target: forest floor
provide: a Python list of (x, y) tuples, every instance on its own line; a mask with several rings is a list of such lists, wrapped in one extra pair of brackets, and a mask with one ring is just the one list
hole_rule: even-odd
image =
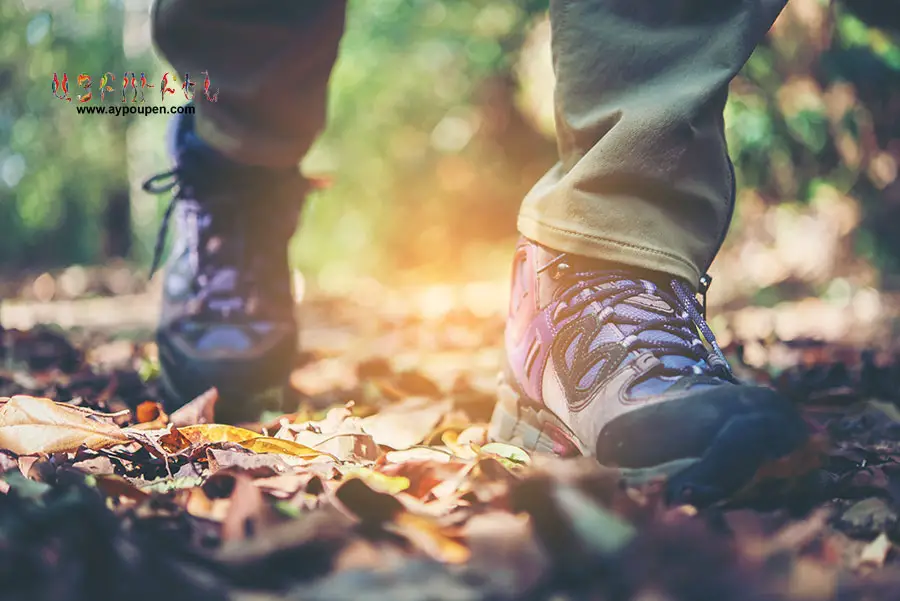
[[(400, 299), (312, 299), (304, 305), (304, 355), (292, 377), (294, 412), (235, 427), (214, 424), (215, 390), (168, 416), (158, 404), (156, 350), (147, 332), (152, 307), (133, 300), (98, 299), (87, 327), (78, 327), (68, 305), (40, 317), (72, 328), (24, 327), (23, 307), (6, 309), (21, 322), (0, 332), (0, 398), (0, 438), (0, 598), (7, 600), (233, 600), (237, 601), (563, 599), (651, 600), (900, 599), (900, 354), (896, 348), (873, 350), (837, 343), (767, 341), (764, 348), (779, 366), (744, 366), (740, 344), (728, 347), (740, 376), (777, 387), (799, 404), (814, 430), (816, 444), (802, 463), (775, 469), (731, 499), (711, 507), (665, 506), (658, 481), (637, 489), (622, 487), (616, 471), (587, 460), (532, 456), (519, 449), (485, 440), (499, 360), (502, 321), (497, 310), (455, 300), (435, 312), (421, 311), (442, 297), (438, 289), (425, 292), (413, 311)], [(115, 313), (125, 305), (138, 317), (115, 329)]]

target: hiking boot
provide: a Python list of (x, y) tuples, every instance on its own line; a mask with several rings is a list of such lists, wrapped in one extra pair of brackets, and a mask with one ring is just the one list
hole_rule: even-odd
[(174, 190), (157, 241), (151, 274), (159, 266), (170, 218), (175, 217), (176, 232), (164, 275), (162, 310), (157, 335), (162, 375), (161, 380), (166, 407), (171, 411), (214, 386), (220, 391), (215, 420), (228, 423), (255, 420), (263, 410), (280, 410), (285, 387), (296, 357), (298, 335), (286, 247), (296, 228), (307, 185), (296, 168), (280, 170), (238, 164), (222, 156), (195, 136), (193, 114), (180, 114), (173, 124), (170, 147), (176, 163), (175, 170), (152, 177), (143, 186), (151, 194)]
[(507, 361), (490, 430), (492, 438), (535, 451), (594, 456), (604, 465), (619, 467), (627, 481), (638, 483), (666, 475), (669, 501), (705, 504), (728, 496), (752, 480), (761, 467), (804, 446), (809, 431), (794, 406), (771, 389), (738, 383), (705, 320), (694, 293), (684, 282), (662, 274), (620, 268), (575, 255), (560, 254), (523, 239), (514, 258), (511, 302), (505, 337)]

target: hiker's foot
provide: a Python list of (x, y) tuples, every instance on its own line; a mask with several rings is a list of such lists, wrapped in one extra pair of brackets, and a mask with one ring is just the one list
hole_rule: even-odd
[(214, 386), (220, 394), (216, 409), (216, 421), (232, 422), (256, 419), (263, 409), (280, 409), (283, 391), (296, 355), (297, 331), (286, 247), (296, 228), (305, 185), (296, 169), (279, 171), (235, 164), (205, 145), (193, 132), (193, 115), (184, 114), (173, 124), (172, 149), (176, 170), (147, 180), (145, 190), (157, 193), (173, 190), (173, 200), (165, 216), (154, 258), (154, 269), (164, 245), (169, 217), (177, 222), (170, 258), (165, 268), (163, 305), (157, 334), (164, 396), (170, 410)]
[[(567, 455), (592, 455), (605, 465), (621, 467), (626, 478), (635, 481), (666, 475), (670, 500), (702, 504), (723, 498), (751, 481), (762, 465), (800, 449), (808, 437), (806, 425), (793, 406), (771, 389), (738, 384), (704, 320), (694, 294), (681, 282), (660, 274), (644, 274), (606, 267), (586, 258), (560, 254), (523, 239), (514, 259), (511, 307), (506, 330), (507, 365), (500, 387), (500, 398), (491, 423), (491, 436), (529, 449)], [(711, 351), (700, 341), (701, 333), (711, 345)]]

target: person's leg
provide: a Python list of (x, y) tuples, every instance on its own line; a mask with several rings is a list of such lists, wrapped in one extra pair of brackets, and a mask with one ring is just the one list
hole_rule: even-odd
[[(306, 0), (295, 2), (280, 0), (156, 0), (152, 17), (154, 42), (177, 70), (180, 78), (187, 72), (196, 83), (197, 134), (206, 142), (239, 163), (277, 167), (295, 167), (324, 126), (328, 82), (343, 31), (346, 7), (345, 0)], [(202, 96), (203, 71), (209, 72), (211, 92), (218, 90), (217, 102), (209, 102)], [(183, 97), (178, 89), (175, 98)]]
[[(174, 120), (171, 150), (177, 168), (148, 180), (144, 188), (153, 192), (175, 191), (161, 230), (153, 266), (160, 256), (170, 213), (177, 225), (171, 257), (165, 271), (162, 310), (157, 332), (164, 398), (172, 409), (214, 386), (219, 389), (216, 420), (230, 422), (254, 419), (263, 408), (280, 408), (283, 390), (296, 358), (297, 330), (287, 257), (287, 245), (294, 232), (308, 186), (297, 165), (324, 126), (327, 86), (344, 26), (345, 0), (157, 0), (152, 14), (154, 41), (176, 70), (181, 84), (187, 72), (196, 83), (193, 103), (197, 114), (181, 114)], [(204, 92), (204, 71), (209, 73), (211, 102)], [(176, 93), (165, 102), (184, 97), (175, 83)]]
[(670, 499), (696, 504), (717, 500), (745, 485), (764, 464), (799, 449), (809, 434), (794, 407), (770, 389), (743, 385), (735, 379), (693, 293), (726, 232), (734, 199), (732, 170), (724, 138), (722, 113), (729, 84), (785, 4), (776, 0), (551, 0), (552, 42), (557, 81), (556, 104), (560, 162), (538, 183), (523, 203), (518, 224), (523, 236), (514, 259), (510, 313), (506, 331), (507, 364), (491, 426), (491, 437), (536, 450), (593, 455), (606, 464), (618, 466), (635, 479), (667, 475)]
[(560, 161), (535, 187), (522, 204), (518, 227), (524, 236), (554, 249), (641, 268), (662, 271), (682, 278), (694, 287), (714, 257), (731, 220), (734, 180), (723, 131), (723, 111), (729, 84), (784, 7), (786, 0), (551, 0), (553, 58), (556, 75), (556, 120)]

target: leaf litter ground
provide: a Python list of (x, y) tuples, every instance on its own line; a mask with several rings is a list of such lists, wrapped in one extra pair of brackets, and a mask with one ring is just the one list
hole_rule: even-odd
[(157, 402), (154, 344), (44, 329), (2, 331), (0, 382), (0, 599), (16, 600), (171, 599), (256, 601), (350, 599), (394, 600), (565, 599), (719, 600), (732, 599), (900, 599), (900, 424), (900, 355), (805, 341), (767, 345), (782, 367), (762, 369), (742, 365), (740, 346), (729, 349), (743, 377), (774, 385), (799, 403), (817, 434), (808, 454), (791, 465), (773, 464), (736, 497), (711, 507), (666, 506), (661, 481), (627, 489), (614, 471), (587, 460), (537, 456), (486, 439), (502, 326), (498, 319), (456, 309), (438, 319), (384, 316), (371, 327), (371, 313), (345, 301), (330, 300), (311, 309), (324, 324), (323, 342), (360, 334), (338, 350), (326, 344), (308, 350), (293, 375), (292, 413), (267, 415), (261, 423), (232, 426), (215, 423), (215, 389), (168, 415)]

